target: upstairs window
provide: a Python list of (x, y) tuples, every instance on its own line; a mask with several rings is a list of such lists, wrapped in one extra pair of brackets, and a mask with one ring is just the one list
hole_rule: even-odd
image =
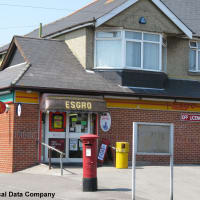
[(189, 61), (189, 71), (194, 72), (200, 72), (200, 42), (190, 41), (190, 46)]
[(96, 32), (96, 60), (95, 58), (96, 64), (96, 68), (118, 68), (123, 69), (121, 68), (134, 69), (144, 70), (159, 71), (164, 71), (166, 64), (166, 48), (167, 43), (164, 39), (161, 34), (155, 34), (142, 32), (128, 31), (120, 31), (106, 32), (100, 31), (102, 32)]
[(96, 41), (96, 66), (104, 68), (104, 67), (119, 68), (121, 67), (122, 61), (121, 54), (122, 46), (122, 42), (121, 32), (119, 31), (115, 31), (111, 32), (97, 32), (96, 35), (97, 40)]

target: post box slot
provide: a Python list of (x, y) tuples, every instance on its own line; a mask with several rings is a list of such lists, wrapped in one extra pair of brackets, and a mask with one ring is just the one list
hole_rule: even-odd
[(92, 146), (92, 144), (84, 144), (87, 146)]
[(125, 149), (125, 144), (121, 144), (121, 148), (124, 149)]

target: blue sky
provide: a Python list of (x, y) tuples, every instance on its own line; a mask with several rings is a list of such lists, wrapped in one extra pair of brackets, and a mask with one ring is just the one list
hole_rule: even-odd
[[(69, 14), (82, 7), (93, 1), (94, 0), (0, 0), (0, 46), (9, 43), (14, 35), (23, 35), (39, 27), (39, 22), (46, 24), (68, 15)], [(30, 8), (32, 7), (43, 7), (41, 8)]]

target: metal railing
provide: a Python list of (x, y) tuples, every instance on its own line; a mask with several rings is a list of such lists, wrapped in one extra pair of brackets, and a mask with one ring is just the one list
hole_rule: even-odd
[(63, 173), (63, 160), (62, 160), (64, 155), (66, 154), (61, 151), (47, 144), (42, 142), (41, 144), (46, 147), (48, 148), (48, 153), (49, 157), (48, 155), (49, 159), (49, 169), (51, 169), (51, 162), (52, 150), (58, 152), (60, 155), (60, 162), (61, 174), (62, 177)]

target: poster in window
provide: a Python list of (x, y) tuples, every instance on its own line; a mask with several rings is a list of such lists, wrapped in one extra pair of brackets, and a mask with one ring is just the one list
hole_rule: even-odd
[(64, 132), (66, 128), (66, 113), (54, 112), (56, 113), (50, 112), (49, 117), (49, 131), (54, 132)]
[(53, 118), (53, 128), (58, 129), (59, 129), (63, 128), (63, 116), (61, 115), (54, 115)]
[(70, 139), (70, 151), (77, 151), (78, 149), (78, 139)]

